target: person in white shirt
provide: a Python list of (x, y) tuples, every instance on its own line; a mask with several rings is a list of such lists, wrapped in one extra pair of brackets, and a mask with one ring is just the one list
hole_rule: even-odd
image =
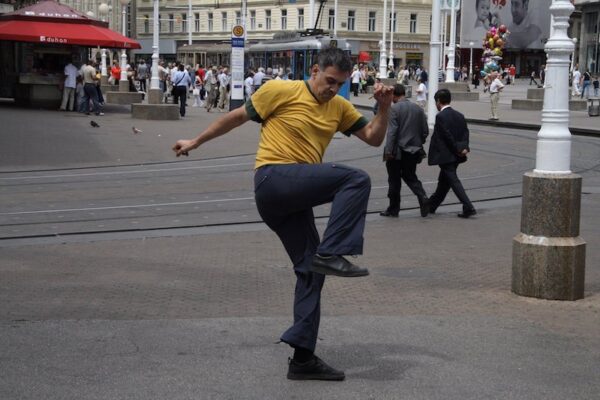
[(79, 71), (70, 61), (64, 68), (65, 81), (64, 84), (62, 102), (60, 109), (62, 111), (70, 110), (71, 111), (75, 110), (75, 97), (76, 79), (78, 75)]
[(218, 107), (220, 111), (229, 111), (229, 94), (230, 90), (229, 86), (232, 78), (228, 74), (228, 68), (224, 67), (222, 73), (218, 77), (219, 85), (220, 83), (219, 90), (219, 102)]
[(427, 100), (427, 88), (425, 84), (418, 78), (417, 81), (418, 81), (418, 85), (416, 93), (416, 104), (420, 106), (423, 109), (425, 109)]
[(580, 86), (581, 78), (581, 74), (579, 70), (578, 71), (578, 66), (575, 66), (575, 67), (572, 74), (572, 89), (573, 87), (572, 95), (575, 96), (580, 96), (581, 94)]
[(492, 82), (489, 88), (491, 100), (491, 116), (490, 120), (498, 120), (498, 114), (497, 110), (500, 96), (500, 93), (504, 87), (504, 85), (499, 78), (499, 74), (496, 72), (492, 72), (490, 75)]
[(258, 67), (258, 72), (254, 74), (253, 81), (254, 88), (254, 92), (255, 92), (259, 89), (262, 84), (263, 78), (265, 77), (264, 68), (260, 67), (259, 69)]
[(358, 95), (359, 87), (361, 78), (361, 74), (357, 67), (354, 67), (354, 69), (351, 75), (351, 84), (353, 93), (356, 98)]
[(247, 101), (252, 95), (254, 91), (253, 82), (254, 84), (253, 76), (254, 78), (254, 72), (250, 71), (247, 76), (247, 77), (244, 82), (244, 86), (245, 100)]

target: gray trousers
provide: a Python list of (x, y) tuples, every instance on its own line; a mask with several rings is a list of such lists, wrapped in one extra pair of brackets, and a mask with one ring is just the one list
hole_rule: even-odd
[[(327, 163), (323, 164), (293, 164), (267, 165), (256, 170), (255, 177), (255, 197), (258, 210), (263, 220), (280, 238), (294, 266), (294, 271), (297, 278), (294, 301), (294, 323), (281, 337), (282, 341), (291, 345), (314, 351), (320, 322), (320, 298), (325, 276), (311, 271), (312, 258), (316, 253), (334, 255), (349, 255), (362, 254), (363, 244), (363, 235), (367, 205), (370, 192), (370, 178), (364, 171), (337, 164)], [(314, 222), (313, 207), (332, 202), (329, 220), (321, 241)]]

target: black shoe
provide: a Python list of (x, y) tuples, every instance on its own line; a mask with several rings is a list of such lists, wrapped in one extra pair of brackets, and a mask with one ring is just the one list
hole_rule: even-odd
[(393, 217), (397, 218), (399, 213), (400, 212), (393, 212), (388, 209), (389, 210), (387, 210), (380, 212), (380, 216), (387, 217)]
[(429, 205), (428, 212), (429, 210), (429, 214), (436, 214), (437, 207), (435, 207), (431, 205)]
[(468, 218), (477, 214), (477, 211), (474, 209), (469, 210), (463, 211), (463, 212), (458, 214), (458, 217), (463, 218)]
[[(419, 199), (420, 213), (422, 217), (426, 217), (430, 212), (430, 206), (428, 197), (423, 199)], [(435, 209), (434, 212), (432, 213), (435, 213)]]
[(287, 378), (291, 380), (318, 380), (337, 381), (341, 381), (345, 379), (345, 375), (343, 371), (336, 370), (314, 355), (312, 359), (304, 363), (300, 363), (290, 358)]
[(325, 257), (319, 255), (315, 255), (312, 262), (311, 271), (325, 275), (332, 275), (344, 277), (357, 277), (370, 275), (368, 269), (357, 266), (346, 260), (344, 257), (336, 255)]

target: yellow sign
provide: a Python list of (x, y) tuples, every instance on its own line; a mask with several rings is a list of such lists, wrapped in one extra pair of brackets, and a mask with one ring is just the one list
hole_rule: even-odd
[(233, 27), (232, 32), (235, 37), (243, 37), (244, 35), (244, 27), (240, 25), (237, 25)]

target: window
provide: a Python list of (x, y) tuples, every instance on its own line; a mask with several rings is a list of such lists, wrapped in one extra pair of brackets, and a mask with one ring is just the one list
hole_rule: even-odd
[(185, 13), (181, 15), (181, 31), (183, 32), (187, 32), (187, 13), (186, 15)]
[(375, 32), (376, 30), (376, 11), (369, 11), (368, 24), (368, 31), (371, 32)]
[(271, 10), (265, 10), (265, 29), (267, 30), (271, 30)]
[(200, 15), (201, 14), (197, 13), (195, 15), (195, 31), (198, 32), (200, 31)]
[(237, 25), (241, 25), (241, 13), (240, 11), (236, 11), (235, 24)]
[(416, 33), (417, 31), (417, 14), (410, 14), (410, 25), (409, 27), (410, 33)]
[(207, 15), (208, 21), (208, 31), (211, 32), (213, 31), (213, 26), (214, 14), (211, 12), (210, 11)]
[(255, 10), (251, 10), (250, 13), (250, 29), (252, 30), (256, 30), (256, 12)]
[(227, 13), (226, 11), (221, 13), (222, 26), (221, 29), (222, 31), (226, 31), (228, 30), (227, 25)]
[(174, 31), (174, 14), (169, 14), (169, 18), (168, 29), (169, 33), (175, 32)]
[(335, 29), (335, 9), (330, 8), (329, 10), (328, 29), (333, 30)]
[(388, 26), (388, 31), (392, 32), (396, 32), (396, 11), (395, 13), (394, 11), (393, 16), (391, 12), (389, 18), (390, 18)]
[(304, 10), (303, 8), (299, 8), (298, 11), (298, 29), (304, 29)]
[(597, 22), (598, 18), (598, 13), (596, 12), (590, 12), (585, 15), (585, 19), (586, 33), (590, 34), (593, 33), (597, 33), (598, 31), (598, 26)]
[(286, 9), (282, 9), (281, 12), (281, 28), (282, 30), (286, 30), (287, 28), (287, 11)]
[(144, 33), (149, 33), (149, 15), (144, 15)]
[(355, 10), (348, 10), (348, 12), (347, 27), (348, 31), (354, 31), (355, 29)]

